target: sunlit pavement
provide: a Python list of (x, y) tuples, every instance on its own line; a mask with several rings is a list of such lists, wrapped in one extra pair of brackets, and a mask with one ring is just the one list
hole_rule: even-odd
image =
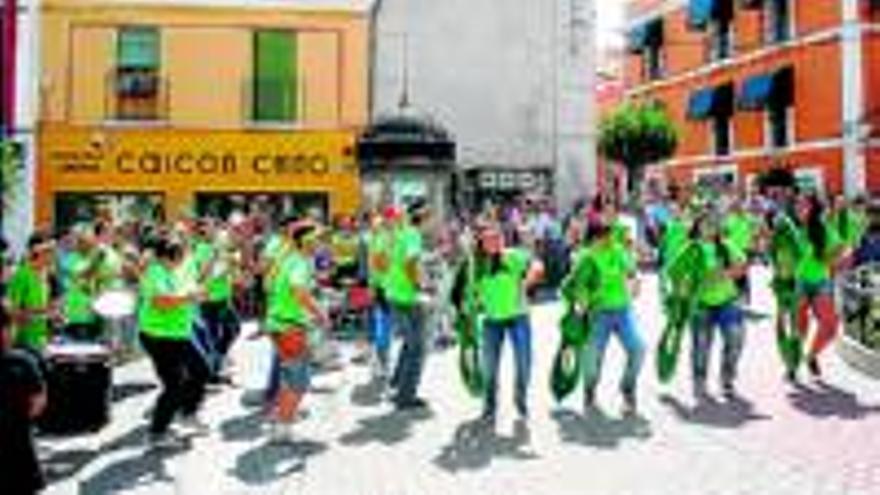
[[(355, 366), (316, 377), (306, 417), (297, 427), (297, 443), (287, 447), (269, 445), (259, 411), (248, 403), (265, 381), (268, 351), (264, 343), (240, 342), (235, 352), (237, 388), (226, 388), (208, 399), (203, 416), (214, 428), (209, 436), (191, 439), (186, 449), (151, 451), (145, 447), (145, 414), (152, 405), (154, 376), (148, 362), (137, 362), (116, 371), (117, 398), (112, 424), (95, 436), (41, 441), (41, 450), (53, 481), (47, 493), (214, 494), (321, 494), (334, 495), (521, 494), (770, 495), (880, 494), (880, 385), (847, 368), (832, 351), (825, 356), (826, 384), (788, 385), (782, 381), (770, 319), (750, 322), (738, 388), (742, 399), (726, 402), (712, 383), (717, 400), (697, 406), (691, 395), (686, 353), (674, 386), (661, 387), (655, 378), (653, 352), (646, 362), (640, 389), (640, 417), (622, 420), (616, 386), (622, 367), (622, 353), (614, 344), (609, 348), (599, 400), (603, 413), (583, 417), (580, 392), (559, 407), (550, 399), (548, 374), (557, 339), (558, 305), (543, 305), (533, 311), (535, 354), (530, 422), (518, 424), (512, 406), (512, 354), (506, 353), (500, 398), (502, 409), (495, 434), (475, 422), (481, 405), (466, 395), (458, 380), (455, 351), (433, 354), (428, 360), (422, 392), (431, 405), (430, 413), (399, 414), (378, 400), (377, 391), (367, 385), (369, 369)], [(639, 319), (652, 350), (661, 326), (655, 282), (647, 277), (638, 306)], [(772, 312), (772, 297), (766, 289), (766, 273), (756, 271), (754, 306), (765, 313)]]

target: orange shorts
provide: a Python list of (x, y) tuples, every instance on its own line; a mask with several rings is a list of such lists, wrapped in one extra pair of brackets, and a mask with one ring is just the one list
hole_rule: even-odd
[(275, 335), (273, 339), (279, 356), (282, 361), (289, 361), (304, 358), (308, 349), (308, 338), (305, 330), (301, 328), (292, 328), (283, 333)]

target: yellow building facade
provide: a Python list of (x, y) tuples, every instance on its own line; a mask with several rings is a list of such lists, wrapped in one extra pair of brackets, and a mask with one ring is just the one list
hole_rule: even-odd
[(318, 207), (326, 214), (351, 213), (359, 206), (359, 176), (354, 151), (356, 137), (367, 121), (369, 12), (356, 2), (333, 1), (235, 2), (228, 0), (48, 0), (42, 3), (41, 66), (36, 205), (36, 220), (40, 226), (58, 225), (89, 209), (91, 199), (152, 200), (167, 218), (185, 211), (206, 211), (223, 199), (234, 196), (245, 203), (254, 196), (283, 198), (298, 208)]

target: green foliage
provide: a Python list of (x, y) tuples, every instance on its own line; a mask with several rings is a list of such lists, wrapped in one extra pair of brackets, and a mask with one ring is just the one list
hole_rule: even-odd
[(23, 163), (22, 149), (20, 144), (7, 140), (0, 140), (0, 179), (2, 179), (2, 190), (0, 190), (0, 205), (4, 208), (10, 208), (14, 198), (14, 194), (17, 187), (22, 179)]
[[(623, 164), (633, 178), (640, 179), (643, 169), (646, 165), (667, 159), (674, 154), (678, 144), (678, 131), (666, 112), (661, 106), (654, 104), (643, 104), (637, 105), (625, 103), (600, 121), (598, 151), (606, 159)], [(632, 180), (631, 187), (635, 186), (636, 180)]]

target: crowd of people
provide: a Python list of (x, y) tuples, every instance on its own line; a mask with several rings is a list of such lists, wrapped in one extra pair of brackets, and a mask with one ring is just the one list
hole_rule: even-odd
[[(534, 300), (559, 294), (575, 331), (565, 342), (575, 354), (567, 373), (582, 381), (584, 408), (594, 410), (606, 346), (614, 334), (627, 352), (620, 385), (624, 415), (637, 414), (638, 384), (649, 345), (632, 308), (641, 292), (640, 272), (657, 271), (667, 324), (658, 352), (666, 366), (660, 377), (670, 379), (686, 328), (691, 336), (691, 374), (696, 397), (709, 395), (708, 363), (716, 332), (722, 339), (721, 391), (732, 398), (744, 344), (751, 287), (749, 266), (760, 262), (772, 267), (781, 368), (787, 380), (797, 381), (802, 363), (813, 378), (822, 376), (821, 357), (841, 327), (835, 303), (835, 275), (855, 264), (880, 261), (880, 225), (876, 211), (870, 222), (867, 199), (825, 201), (816, 194), (799, 191), (791, 174), (779, 170), (762, 183), (762, 193), (746, 199), (732, 191), (705, 195), (675, 191), (647, 194), (639, 210), (623, 208), (615, 199), (601, 194), (561, 216), (547, 200), (528, 199), (517, 204), (450, 219), (434, 218), (426, 203), (386, 207), (355, 217), (340, 217), (329, 226), (310, 213), (273, 218), (257, 207), (222, 218), (186, 216), (172, 223), (133, 221), (118, 223), (106, 213), (56, 235), (33, 233), (22, 256), (14, 261), (4, 247), (0, 352), (0, 433), (4, 441), (0, 466), (18, 466), (19, 481), (36, 490), (41, 483), (29, 430), (45, 405), (46, 348), (65, 342), (102, 342), (121, 355), (139, 349), (151, 359), (161, 389), (149, 423), (150, 443), (159, 447), (180, 441), (172, 424), (199, 434), (210, 429), (198, 416), (208, 385), (229, 383), (230, 353), (245, 320), (259, 321), (258, 331), (246, 338), (271, 341), (272, 363), (263, 399), (273, 441), (290, 442), (302, 399), (308, 391), (318, 349), (341, 336), (346, 324), (359, 344), (358, 362), (367, 363), (397, 410), (422, 409), (429, 405), (419, 389), (427, 351), (439, 341), (458, 342), (473, 360), (460, 371), (483, 402), (483, 418), (491, 424), (497, 415), (498, 368), (505, 339), (510, 338), (515, 354), (515, 407), (521, 418), (528, 418), (532, 355), (530, 307)], [(110, 315), (101, 309), (109, 301), (123, 301), (128, 293), (132, 310)]]

